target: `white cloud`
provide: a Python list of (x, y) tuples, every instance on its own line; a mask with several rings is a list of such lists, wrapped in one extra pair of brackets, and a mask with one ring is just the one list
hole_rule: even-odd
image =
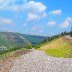
[(21, 0), (23, 1), (19, 0), (0, 0), (0, 4), (4, 5), (5, 3), (5, 5), (18, 3), (21, 2), (25, 3), (29, 0)]
[(48, 26), (55, 26), (56, 24), (56, 22), (54, 21), (50, 21), (45, 25)]
[[(23, 0), (24, 1), (20, 4), (17, 3), (22, 0), (4, 0), (0, 0), (0, 10), (4, 10), (5, 11), (6, 10), (16, 12), (18, 15), (17, 11), (18, 13), (19, 11), (24, 13), (25, 15), (26, 20), (24, 24), (25, 27), (27, 23), (27, 21), (29, 21), (38, 20), (42, 18), (45, 18), (47, 15), (45, 12), (47, 8), (42, 2), (37, 2), (29, 0)], [(26, 17), (27, 17), (27, 18), (26, 19)], [(26, 24), (25, 25), (25, 23), (26, 23)]]
[(41, 33), (45, 31), (42, 29), (39, 30), (40, 34)]
[(23, 11), (27, 10), (32, 11), (37, 13), (38, 11), (38, 13), (42, 12), (40, 13), (45, 12), (46, 8), (47, 8), (44, 4), (40, 2), (30, 1), (28, 2), (27, 0), (23, 0), (21, 4), (18, 4), (18, 1), (20, 0), (0, 0), (0, 10), (8, 10), (19, 11), (23, 10)]
[(5, 25), (3, 24), (11, 25), (15, 25), (15, 24), (11, 19), (7, 19), (3, 18), (0, 17), (0, 25)]
[[(41, 2), (35, 2), (35, 1), (27, 1), (27, 0), (22, 0), (22, 3), (20, 4), (18, 2), (21, 2), (20, 0), (0, 0), (0, 10), (10, 10), (13, 11), (13, 12), (16, 11), (16, 12), (22, 11), (22, 12), (24, 11), (24, 12), (26, 12), (26, 13), (28, 16), (31, 16), (32, 14), (33, 18), (36, 18), (37, 17), (40, 16), (40, 17), (46, 17), (48, 15), (45, 12), (47, 7), (42, 3)], [(33, 13), (29, 15), (29, 13)], [(33, 15), (33, 14), (36, 14), (36, 15)], [(39, 15), (37, 16), (37, 15)], [(41, 16), (42, 15), (42, 16)], [(32, 17), (31, 18), (32, 18)]]
[(42, 18), (48, 17), (47, 16), (47, 14), (45, 13), (43, 13), (41, 17)]
[[(0, 10), (9, 10), (18, 11), (22, 9), (23, 5), (23, 4), (27, 3), (27, 0), (21, 0), (23, 1), (19, 0), (0, 0)], [(19, 2), (22, 2), (22, 4), (19, 4)]]
[(44, 12), (45, 11), (47, 7), (42, 3), (41, 2), (29, 1), (29, 2), (23, 5), (23, 9), (29, 9), (35, 12)]
[(29, 13), (27, 17), (28, 22), (29, 21), (33, 20), (37, 20), (41, 18), (36, 14), (30, 13)]
[(35, 31), (40, 33), (44, 31), (43, 29), (44, 28), (38, 25), (34, 25), (31, 30), (35, 32)]
[(71, 17), (67, 17), (63, 23), (61, 24), (61, 28), (67, 28), (72, 22), (72, 18)]
[(15, 0), (0, 0), (0, 4), (4, 4), (8, 3), (15, 2)]
[(49, 14), (56, 14), (57, 15), (62, 14), (62, 11), (60, 10), (52, 10), (54, 11), (50, 11)]
[(32, 27), (32, 31), (33, 29), (34, 31), (40, 29), (41, 29), (39, 25), (35, 25)]

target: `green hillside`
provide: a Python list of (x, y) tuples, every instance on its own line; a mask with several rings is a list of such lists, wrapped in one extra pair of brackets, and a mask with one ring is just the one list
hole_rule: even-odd
[(20, 47), (24, 47), (28, 48), (33, 45), (36, 44), (37, 44), (44, 40), (46, 38), (41, 36), (36, 36), (23, 34), (10, 32), (0, 32), (0, 47), (6, 47), (7, 49), (11, 48), (9, 49), (13, 48), (17, 47), (15, 48)]
[(31, 45), (31, 43), (26, 39), (19, 34), (18, 33), (6, 32), (0, 32), (0, 47), (3, 46), (4, 46), (8, 48), (21, 47), (19, 46), (23, 47)]
[(43, 36), (30, 35), (23, 34), (23, 38), (24, 36), (30, 43), (31, 41), (31, 44), (35, 45), (41, 43), (44, 39), (48, 38)]
[(45, 44), (44, 46), (40, 47), (40, 50), (42, 50), (46, 52), (46, 54), (51, 55), (49, 56), (60, 57), (72, 57), (72, 41), (65, 37), (63, 37), (55, 39), (50, 42)]

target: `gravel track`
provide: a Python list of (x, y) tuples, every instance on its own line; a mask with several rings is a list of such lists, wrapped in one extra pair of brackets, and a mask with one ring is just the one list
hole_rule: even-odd
[(47, 56), (44, 52), (36, 50), (33, 50), (33, 51), (21, 56), (20, 58), (16, 59), (13, 63), (12, 67), (10, 68), (9, 72), (72, 72), (72, 58), (58, 58)]

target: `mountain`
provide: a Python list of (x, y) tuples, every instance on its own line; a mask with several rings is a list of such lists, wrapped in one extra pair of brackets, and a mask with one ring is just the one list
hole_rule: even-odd
[(34, 44), (39, 44), (40, 43), (48, 37), (41, 36), (31, 35), (29, 35), (23, 34), (23, 38), (24, 37), (30, 42), (32, 43), (30, 44), (36, 45)]
[(9, 32), (0, 32), (0, 49), (1, 47), (4, 48), (8, 48), (21, 47), (27, 47), (32, 45), (33, 44), (37, 44), (44, 40), (45, 38), (46, 37), (39, 36), (29, 35), (17, 33)]
[(12, 48), (21, 46), (25, 46), (23, 47), (28, 46), (32, 44), (20, 34), (18, 33), (6, 32), (0, 32), (0, 47), (3, 46), (4, 46), (8, 48)]

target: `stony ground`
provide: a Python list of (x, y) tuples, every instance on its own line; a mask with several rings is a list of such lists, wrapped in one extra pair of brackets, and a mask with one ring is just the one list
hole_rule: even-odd
[(36, 50), (33, 50), (33, 51), (21, 56), (20, 58), (16, 59), (13, 63), (13, 64), (10, 69), (9, 72), (72, 72), (72, 58), (58, 58), (47, 56), (44, 52)]
[(12, 52), (8, 54), (4, 54), (6, 55), (1, 58), (0, 56), (0, 72), (9, 72), (9, 70), (13, 64), (14, 61), (21, 56), (26, 54), (27, 53), (28, 53), (32, 50), (19, 50)]

